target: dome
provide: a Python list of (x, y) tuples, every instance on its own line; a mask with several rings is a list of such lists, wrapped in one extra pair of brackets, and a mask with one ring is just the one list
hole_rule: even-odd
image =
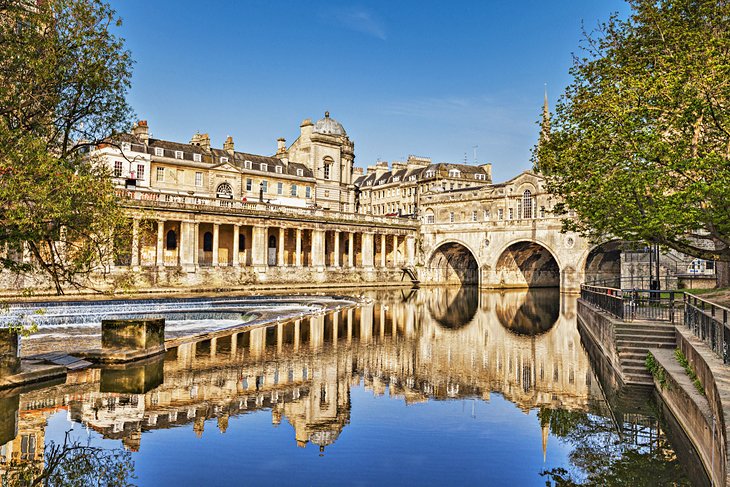
[(313, 132), (322, 134), (333, 135), (338, 135), (345, 136), (346, 132), (343, 126), (339, 122), (334, 119), (330, 118), (328, 110), (327, 111), (324, 118), (317, 121), (313, 128)]

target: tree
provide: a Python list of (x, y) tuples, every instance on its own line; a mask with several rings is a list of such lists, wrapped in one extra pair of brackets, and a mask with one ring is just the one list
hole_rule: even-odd
[(561, 196), (565, 202), (555, 209), (560, 213), (575, 211), (575, 218), (566, 219), (564, 226), (596, 240), (612, 237), (657, 243), (700, 258), (730, 261), (730, 86), (730, 3), (726, 0), (628, 0), (632, 12), (626, 21), (614, 15), (593, 32), (585, 34), (580, 55), (576, 55), (570, 72), (574, 78), (557, 104), (549, 135), (541, 138), (536, 154), (539, 168), (547, 178), (549, 190)]
[[(88, 158), (87, 150), (109, 135), (127, 128), (131, 119), (131, 110), (125, 98), (130, 85), (132, 60), (121, 39), (111, 31), (121, 23), (112, 9), (101, 0), (47, 0), (39, 3), (22, 0), (0, 0), (0, 249), (6, 251), (0, 260), (0, 269), (26, 273), (42, 272), (49, 277), (59, 295), (66, 286), (89, 286), (84, 278), (111, 259), (113, 230), (124, 227), (123, 213), (116, 203), (108, 172)], [(30, 254), (30, 258), (19, 258), (23, 253)]]

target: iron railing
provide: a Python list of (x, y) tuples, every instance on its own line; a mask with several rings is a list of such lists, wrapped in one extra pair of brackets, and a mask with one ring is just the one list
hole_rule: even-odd
[(676, 315), (681, 302), (677, 298), (680, 293), (673, 291), (661, 291), (642, 289), (623, 289), (608, 287), (588, 285), (584, 284), (581, 288), (581, 298), (593, 305), (624, 321), (634, 321), (638, 320), (675, 322)]
[(702, 340), (727, 364), (730, 360), (729, 354), (730, 342), (730, 328), (728, 321), (729, 309), (718, 305), (693, 295), (685, 294), (684, 299), (684, 324), (692, 331), (694, 335)]

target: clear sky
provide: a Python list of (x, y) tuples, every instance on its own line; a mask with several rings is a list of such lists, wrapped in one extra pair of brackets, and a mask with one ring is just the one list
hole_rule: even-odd
[(583, 24), (589, 30), (614, 12), (626, 13), (628, 9), (622, 0), (427, 1), (383, 0), (361, 2), (281, 0), (109, 0), (125, 22), (120, 30), (136, 61), (130, 100), (139, 119), (147, 119), (154, 137), (187, 142), (195, 131), (209, 132), (214, 146), (221, 147), (226, 136), (233, 135), (237, 150), (268, 155), (275, 153), (277, 137), (285, 137), (290, 144), (299, 133), (299, 123), (305, 118), (320, 119), (326, 109), (342, 124), (355, 144), (357, 166), (366, 166), (380, 160), (402, 160), (409, 154), (431, 157), (435, 162), (473, 162), (475, 145), (479, 162), (492, 162), (495, 182), (505, 180), (530, 167), (530, 151), (537, 139), (545, 83), (552, 104), (568, 83), (572, 52), (577, 52)]

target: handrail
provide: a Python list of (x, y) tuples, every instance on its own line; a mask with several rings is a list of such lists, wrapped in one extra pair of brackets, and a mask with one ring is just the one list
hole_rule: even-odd
[(581, 284), (581, 298), (593, 305), (605, 311), (622, 320), (629, 321), (639, 320), (658, 321), (666, 321), (674, 323), (676, 311), (675, 306), (677, 302), (676, 297), (677, 291), (664, 291), (640, 289), (623, 289)]
[(712, 350), (726, 365), (730, 360), (730, 325), (728, 321), (730, 314), (730, 309), (693, 295), (685, 294), (684, 299), (684, 323), (693, 333), (697, 337), (704, 341)]

